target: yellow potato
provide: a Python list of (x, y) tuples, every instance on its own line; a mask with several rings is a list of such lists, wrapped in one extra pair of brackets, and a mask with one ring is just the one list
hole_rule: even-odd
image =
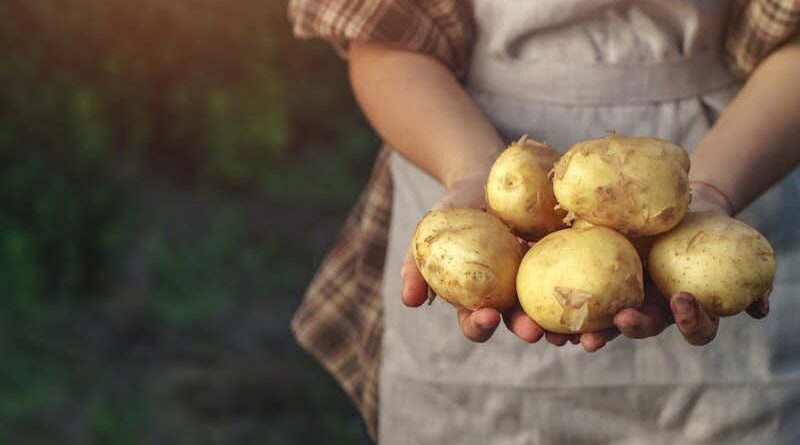
[(621, 308), (638, 307), (643, 303), (643, 275), (641, 262), (632, 244), (622, 235), (608, 228), (597, 226), (591, 227), (566, 229), (549, 234), (533, 246), (523, 258), (517, 277), (517, 291), (520, 303), (526, 314), (548, 331), (563, 333), (588, 332), (605, 329), (613, 326), (613, 317)]
[(658, 237), (650, 250), (648, 262), (648, 271), (657, 288), (667, 297), (682, 291), (691, 293), (708, 313), (719, 316), (730, 316), (742, 311), (771, 288), (777, 268), (774, 252), (769, 243), (759, 232), (742, 222), (722, 214), (710, 212), (689, 213), (675, 229)]
[(529, 240), (535, 240), (563, 226), (565, 212), (554, 209), (557, 203), (553, 191), (552, 183), (549, 174), (559, 155), (551, 146), (534, 141), (524, 136), (504, 150), (494, 163), (490, 171), (486, 186), (486, 199), (489, 212), (498, 217), (512, 228), (519, 236)]
[(689, 157), (682, 148), (668, 141), (651, 138), (622, 137), (612, 133), (606, 138), (584, 141), (575, 145), (555, 164), (553, 180), (554, 192), (560, 207), (568, 211), (566, 222), (579, 218), (596, 225), (608, 227), (634, 237), (651, 235), (666, 232), (680, 222), (687, 210), (690, 198), (688, 184)]
[(424, 217), (415, 230), (412, 243), (412, 253), (417, 266), (434, 293), (456, 306), (474, 310), (484, 307), (492, 307), (500, 311), (508, 309), (516, 303), (515, 278), (521, 257), (520, 245), (515, 235), (497, 218), (480, 210), (472, 209), (450, 208), (430, 212)]

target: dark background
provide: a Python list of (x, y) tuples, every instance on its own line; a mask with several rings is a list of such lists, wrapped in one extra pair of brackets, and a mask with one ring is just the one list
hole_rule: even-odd
[(286, 16), (285, 0), (5, 0), (0, 3), (0, 439), (0, 444), (365, 444), (365, 433), (355, 410), (330, 377), (295, 345), (288, 330), (288, 320), (367, 176), (379, 142), (359, 114), (348, 89), (345, 66), (325, 43), (294, 41)]

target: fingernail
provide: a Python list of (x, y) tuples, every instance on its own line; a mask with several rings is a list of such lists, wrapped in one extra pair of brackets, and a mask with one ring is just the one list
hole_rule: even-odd
[(477, 321), (479, 322), (477, 323), (480, 328), (484, 330), (488, 330), (492, 329), (496, 326), (495, 324), (485, 320), (481, 321)]
[(677, 313), (681, 315), (690, 315), (693, 310), (693, 305), (691, 301), (683, 295), (679, 294), (674, 297), (675, 301), (675, 308)]

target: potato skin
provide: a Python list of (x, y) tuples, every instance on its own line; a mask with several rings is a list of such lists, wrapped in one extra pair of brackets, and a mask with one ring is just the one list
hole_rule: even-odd
[(562, 209), (568, 210), (567, 222), (579, 218), (594, 224), (611, 228), (633, 237), (653, 235), (665, 232), (679, 223), (687, 211), (690, 200), (688, 182), (689, 157), (682, 148), (668, 141), (653, 138), (623, 137), (613, 133), (605, 138), (585, 141), (575, 145), (555, 164), (553, 179), (554, 192)]
[(508, 225), (521, 237), (528, 240), (536, 240), (547, 234), (564, 226), (563, 220), (567, 213), (555, 208), (557, 204), (549, 174), (559, 156), (558, 152), (550, 146), (533, 140), (524, 136), (519, 140), (513, 143), (501, 153), (492, 166), (486, 183), (486, 198), (488, 211), (499, 218)]
[(515, 235), (497, 218), (481, 210), (462, 208), (449, 208), (429, 212), (419, 223), (414, 233), (412, 244), (412, 253), (418, 268), (428, 284), (437, 295), (456, 306), (474, 310), (484, 307), (491, 307), (501, 311), (507, 310), (516, 303), (515, 278), (521, 258), (521, 248)]
[(632, 244), (622, 235), (608, 228), (597, 226), (566, 229), (549, 234), (533, 246), (523, 258), (517, 277), (517, 291), (522, 308), (531, 318), (548, 331), (562, 333), (590, 332), (613, 327), (613, 316), (623, 308), (641, 306), (644, 296), (642, 263)]
[(768, 241), (756, 230), (744, 223), (720, 213), (710, 212), (688, 213), (675, 229), (658, 237), (650, 250), (648, 261), (648, 272), (659, 290), (666, 298), (679, 292), (690, 292), (708, 313), (718, 316), (732, 316), (744, 310), (772, 286), (776, 270), (776, 261), (774, 252)]

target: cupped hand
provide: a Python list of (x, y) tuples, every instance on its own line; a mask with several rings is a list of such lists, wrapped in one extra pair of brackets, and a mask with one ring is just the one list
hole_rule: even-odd
[[(473, 342), (485, 342), (490, 338), (502, 320), (508, 329), (525, 342), (534, 343), (544, 338), (553, 345), (562, 346), (569, 342), (575, 344), (580, 343), (587, 352), (594, 352), (620, 334), (616, 328), (595, 332), (579, 334), (564, 334), (547, 332), (525, 314), (518, 304), (512, 308), (502, 313), (492, 308), (483, 308), (473, 311), (463, 308), (457, 309), (457, 319), (464, 336)], [(486, 209), (484, 188), (486, 173), (477, 173), (454, 183), (451, 187), (448, 187), (440, 199), (432, 208), (432, 210), (451, 207), (465, 207)], [(409, 250), (401, 269), (401, 275), (403, 286), (401, 295), (404, 305), (411, 307), (419, 307), (429, 300), (429, 288), (417, 267)], [(523, 248), (527, 248), (528, 244), (521, 240)]]
[[(506, 326), (519, 337), (528, 342), (536, 342), (544, 335), (544, 331), (522, 312), (521, 308), (518, 306), (502, 314), (494, 308), (483, 308), (473, 311), (463, 308), (457, 309), (457, 319), (463, 334), (468, 339), (475, 342), (484, 342), (490, 338), (502, 320), (505, 320)], [(442, 196), (432, 208), (432, 210), (453, 207), (485, 209), (484, 185), (487, 173), (479, 172), (458, 181), (446, 189)], [(403, 286), (401, 295), (404, 305), (411, 307), (418, 307), (428, 301), (430, 292), (428, 286), (416, 265), (409, 249), (401, 269), (401, 275)]]
[[(643, 305), (640, 309), (628, 308), (621, 311), (614, 317), (614, 323), (617, 329), (626, 337), (637, 339), (642, 339), (658, 335), (670, 325), (674, 323), (687, 342), (693, 345), (704, 345), (710, 342), (715, 338), (719, 325), (719, 317), (708, 314), (691, 294), (683, 292), (673, 295), (668, 299), (661, 295), (652, 283), (646, 283), (645, 300)], [(748, 307), (746, 311), (752, 317), (758, 319), (765, 317), (769, 311), (769, 290)]]
[[(653, 283), (647, 278), (645, 285), (645, 299), (642, 307), (638, 309), (629, 308), (621, 311), (614, 318), (615, 327), (626, 337), (640, 339), (658, 335), (670, 325), (674, 323), (687, 342), (693, 345), (705, 345), (715, 338), (719, 325), (719, 318), (707, 313), (691, 293), (682, 292), (666, 297), (660, 294)], [(701, 184), (692, 184), (692, 201), (689, 212), (706, 211), (720, 212), (730, 215), (734, 212), (727, 199), (716, 191)], [(752, 317), (758, 319), (765, 317), (769, 311), (769, 291), (767, 291), (745, 310)]]
[[(545, 331), (525, 314), (518, 304), (511, 309), (502, 313), (493, 308), (486, 307), (473, 311), (463, 308), (457, 308), (457, 319), (463, 334), (468, 339), (475, 342), (485, 342), (490, 338), (502, 320), (505, 322), (506, 327), (521, 339), (529, 343), (537, 342), (545, 335)], [(403, 303), (410, 307), (417, 307), (423, 305), (429, 298), (429, 290), (427, 284), (418, 269), (413, 259), (409, 253), (400, 272), (403, 282), (402, 297)], [(563, 345), (566, 341), (553, 341), (548, 332), (548, 340), (555, 344)]]

